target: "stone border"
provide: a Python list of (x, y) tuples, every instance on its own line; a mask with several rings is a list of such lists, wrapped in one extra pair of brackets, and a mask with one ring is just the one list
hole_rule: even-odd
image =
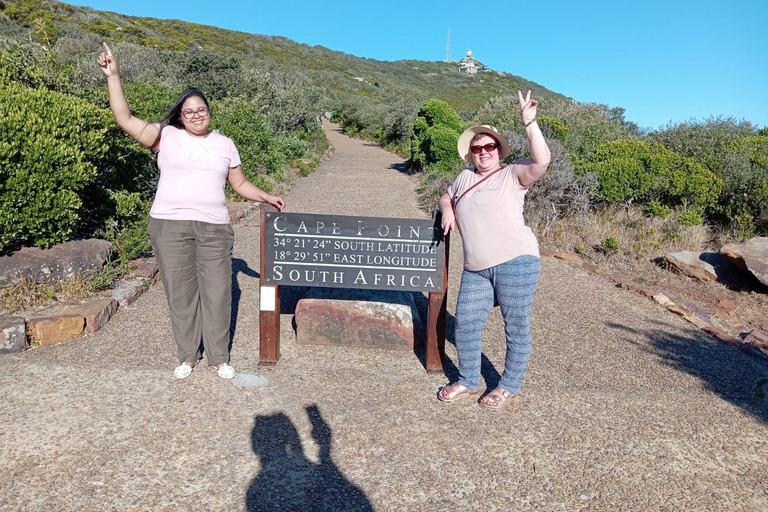
[[(160, 280), (159, 270), (153, 258), (144, 258), (130, 262), (129, 268), (133, 268), (129, 276), (117, 282), (109, 298), (92, 298), (78, 305), (35, 312), (31, 312), (26, 316), (0, 317), (0, 326), (3, 332), (3, 337), (0, 341), (0, 354), (16, 354), (27, 348), (50, 345), (64, 341), (83, 337), (104, 327), (115, 314), (122, 308), (128, 307)], [(228, 208), (232, 226), (258, 210), (254, 203), (229, 203)]]

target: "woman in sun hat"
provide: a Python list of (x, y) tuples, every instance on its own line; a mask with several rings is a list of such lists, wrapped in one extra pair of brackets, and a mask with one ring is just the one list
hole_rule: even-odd
[(227, 209), (224, 189), (227, 181), (235, 192), (249, 200), (269, 203), (281, 210), (285, 204), (281, 197), (263, 191), (245, 178), (237, 149), (230, 139), (209, 129), (210, 113), (208, 102), (201, 90), (192, 87), (183, 91), (161, 123), (150, 123), (132, 115), (123, 90), (116, 58), (105, 42), (97, 61), (107, 80), (110, 106), (117, 123), (129, 136), (156, 153), (160, 175), (147, 229), (160, 270), (168, 304), (180, 363), (174, 370), (174, 376), (179, 379), (187, 378), (201, 359), (201, 339), (208, 364), (217, 368), (218, 375), (225, 379), (234, 378), (235, 370), (229, 363), (229, 339), (231, 317), (232, 255), (234, 236)]
[(459, 361), (459, 378), (441, 389), (438, 394), (440, 401), (449, 402), (478, 396), (482, 350), (481, 335), (491, 308), (497, 300), (504, 320), (507, 348), (504, 369), (499, 385), (480, 399), (480, 405), (499, 410), (518, 394), (526, 370), (531, 347), (530, 314), (540, 271), (538, 242), (531, 229), (525, 225), (523, 217), (524, 198), (527, 191), (545, 172), (550, 162), (550, 151), (536, 120), (536, 104), (528, 90), (526, 97), (518, 90), (521, 116), (530, 149), (530, 157), (505, 166), (499, 163), (511, 153), (508, 141), (491, 125), (472, 126), (463, 132), (458, 141), (458, 150), (461, 157), (474, 166), (461, 172), (439, 201), (445, 235), (458, 227), (462, 237), (464, 266), (456, 310), (455, 342)]

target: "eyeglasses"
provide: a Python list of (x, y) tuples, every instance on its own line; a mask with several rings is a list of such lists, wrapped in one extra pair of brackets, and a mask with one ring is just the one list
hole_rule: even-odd
[(181, 115), (188, 120), (193, 119), (197, 115), (202, 118), (207, 117), (209, 113), (208, 108), (204, 107), (201, 107), (196, 110), (185, 110), (181, 111)]
[(480, 154), (483, 149), (488, 153), (490, 153), (494, 150), (499, 147), (499, 143), (490, 143), (480, 146), (471, 146), (470, 149), (473, 154)]

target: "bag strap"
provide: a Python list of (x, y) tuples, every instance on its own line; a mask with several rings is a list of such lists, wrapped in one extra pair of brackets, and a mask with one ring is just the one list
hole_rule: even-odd
[(465, 190), (457, 199), (455, 194), (451, 201), (453, 210), (454, 210), (454, 215), (457, 219), (456, 209), (457, 205), (462, 198), (470, 191), (481, 184), (492, 176), (497, 173), (503, 169), (501, 166), (500, 168), (495, 170), (470, 187)]

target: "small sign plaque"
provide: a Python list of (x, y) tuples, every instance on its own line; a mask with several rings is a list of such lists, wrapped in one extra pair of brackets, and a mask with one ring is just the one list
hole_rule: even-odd
[(442, 292), (445, 286), (443, 282), (445, 251), (442, 230), (435, 220), (427, 219), (364, 217), (274, 212), (266, 212), (263, 230), (265, 240), (265, 273), (262, 277), (264, 285), (308, 286), (398, 290), (403, 291)]

